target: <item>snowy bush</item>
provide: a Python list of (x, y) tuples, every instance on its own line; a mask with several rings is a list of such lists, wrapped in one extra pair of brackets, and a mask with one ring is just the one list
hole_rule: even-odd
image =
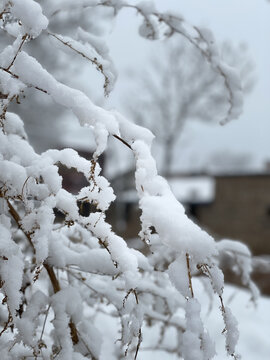
[[(115, 17), (122, 8), (133, 8), (141, 17), (140, 35), (150, 39), (172, 36), (183, 36), (198, 49), (224, 83), (224, 96), (228, 101), (227, 112), (223, 119), (224, 123), (240, 115), (242, 102), (240, 84), (235, 71), (219, 60), (218, 48), (210, 31), (190, 26), (180, 16), (159, 13), (151, 3), (143, 2), (135, 6), (122, 1), (109, 0), (47, 1), (44, 10), (33, 0), (3, 0), (0, 6), (1, 28), (10, 43), (0, 53), (0, 90), (1, 94), (0, 137), (0, 180), (1, 238), (0, 267), (2, 304), (0, 308), (1, 331), (0, 336), (1, 359), (109, 359), (136, 358), (144, 346), (142, 329), (158, 325), (159, 335), (152, 351), (161, 350), (172, 352), (187, 360), (212, 359), (215, 355), (214, 341), (210, 337), (200, 317), (200, 299), (193, 286), (192, 277), (198, 276), (207, 281), (212, 293), (220, 299), (221, 314), (224, 320), (225, 344), (228, 354), (237, 357), (235, 348), (238, 338), (237, 322), (222, 298), (224, 283), (222, 272), (219, 268), (219, 258), (225, 252), (235, 255), (236, 269), (256, 296), (256, 290), (250, 279), (251, 265), (250, 254), (244, 246), (227, 240), (218, 243), (186, 216), (183, 206), (176, 200), (165, 180), (157, 174), (156, 164), (151, 154), (152, 132), (134, 124), (116, 111), (109, 111), (95, 105), (85, 94), (58, 81), (33, 57), (26, 52), (26, 44), (43, 36), (53, 37), (56, 43), (73, 51), (75, 56), (83, 56), (104, 76), (104, 91), (106, 96), (112, 91), (116, 78), (116, 73), (107, 48), (100, 37), (80, 28), (80, 23), (74, 38), (51, 32), (48, 27), (50, 18), (57, 14), (86, 8), (107, 7)], [(90, 162), (79, 156), (73, 149), (49, 150), (41, 154), (36, 153), (28, 143), (22, 120), (8, 109), (10, 104), (19, 99), (29, 87), (46, 94), (61, 106), (71, 109), (81, 125), (92, 128), (96, 141), (96, 149)], [(148, 258), (138, 251), (127, 246), (125, 240), (115, 234), (106, 220), (106, 211), (115, 197), (108, 181), (100, 175), (99, 156), (106, 150), (108, 137), (113, 137), (133, 152), (136, 163), (136, 188), (140, 199), (141, 219), (140, 238), (152, 249)], [(88, 183), (76, 196), (62, 189), (62, 179), (58, 172), (59, 164), (83, 174)], [(165, 343), (166, 333), (169, 328), (175, 329), (175, 344), (171, 348)], [(94, 210), (87, 216), (81, 215), (79, 202), (89, 202)], [(107, 336), (110, 326), (117, 327), (116, 338)], [(64, 215), (64, 222), (57, 222), (56, 210)]]

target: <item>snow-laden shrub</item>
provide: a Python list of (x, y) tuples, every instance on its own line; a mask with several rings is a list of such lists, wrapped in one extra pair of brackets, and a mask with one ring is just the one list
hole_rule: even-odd
[[(223, 302), (222, 293), (224, 285), (223, 275), (219, 267), (219, 256), (224, 252), (236, 254), (237, 265), (245, 284), (254, 289), (249, 277), (251, 269), (250, 254), (244, 246), (228, 241), (218, 243), (188, 218), (183, 207), (175, 198), (165, 180), (157, 174), (156, 164), (151, 154), (152, 133), (144, 128), (137, 126), (115, 111), (108, 111), (95, 105), (85, 94), (58, 81), (34, 58), (25, 51), (25, 45), (34, 39), (38, 42), (40, 34), (50, 37), (74, 52), (74, 56), (82, 56), (88, 59), (104, 77), (104, 91), (107, 96), (112, 89), (117, 76), (107, 48), (100, 38), (78, 27), (76, 39), (51, 32), (48, 28), (50, 18), (59, 13), (85, 7), (109, 7), (115, 16), (122, 9), (127, 7), (136, 10), (141, 16), (143, 21), (139, 31), (142, 36), (152, 39), (172, 35), (183, 36), (199, 49), (211, 67), (224, 80), (224, 95), (228, 100), (228, 110), (223, 122), (237, 117), (241, 110), (241, 88), (235, 71), (220, 61), (212, 34), (207, 30), (188, 26), (182, 17), (157, 12), (153, 5), (143, 2), (135, 6), (122, 1), (60, 1), (46, 2), (46, 17), (40, 5), (32, 0), (3, 0), (0, 6), (1, 29), (13, 42), (2, 50), (0, 57), (0, 89), (1, 93), (0, 138), (0, 235), (0, 268), (2, 301), (0, 316), (0, 337), (1, 359), (120, 359), (126, 357), (136, 357), (143, 342), (142, 326), (151, 327), (159, 323), (160, 339), (153, 350), (161, 349), (175, 353), (187, 360), (212, 359), (215, 354), (214, 343), (203, 324), (200, 314), (200, 300), (192, 284), (192, 276), (207, 278), (212, 293), (219, 297), (221, 312), (225, 323), (226, 347), (229, 354), (236, 357), (235, 347), (238, 339), (237, 323), (229, 308)], [(96, 141), (96, 149), (90, 162), (81, 157), (72, 149), (50, 150), (38, 155), (28, 143), (22, 120), (8, 109), (11, 101), (18, 101), (28, 86), (45, 93), (61, 106), (71, 109), (81, 125), (92, 128)], [(138, 251), (128, 247), (124, 239), (115, 234), (106, 220), (106, 211), (115, 197), (109, 183), (100, 173), (98, 158), (106, 148), (109, 135), (121, 142), (133, 152), (136, 163), (135, 180), (142, 213), (140, 238), (151, 247), (151, 255), (147, 257)], [(58, 172), (59, 163), (82, 174), (89, 184), (74, 196), (62, 188), (62, 179)], [(168, 328), (175, 328), (177, 342), (172, 349), (163, 340)], [(112, 340), (108, 335), (109, 322), (99, 323), (105, 314), (119, 330), (118, 336)], [(79, 205), (82, 201), (92, 204), (93, 211), (87, 216), (81, 216)], [(56, 210), (64, 214), (64, 222), (56, 221)]]

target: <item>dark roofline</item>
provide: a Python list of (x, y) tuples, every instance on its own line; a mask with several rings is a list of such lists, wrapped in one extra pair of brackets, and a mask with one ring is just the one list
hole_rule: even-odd
[(241, 172), (237, 173), (233, 172), (222, 172), (218, 173), (210, 172), (191, 172), (189, 173), (179, 173), (173, 174), (167, 179), (179, 178), (179, 177), (183, 178), (192, 177), (210, 177), (214, 178), (227, 177), (270, 177), (270, 172)]
[(213, 177), (218, 178), (229, 178), (227, 177), (234, 178), (239, 178), (248, 177), (252, 178), (259, 177), (270, 177), (270, 173), (269, 172), (267, 173), (250, 173), (236, 174), (234, 173), (230, 174), (222, 173), (214, 175), (213, 176)]
[[(212, 172), (202, 171), (200, 172), (180, 172), (172, 174), (167, 177), (167, 179), (172, 179), (182, 177), (180, 178), (197, 177), (210, 177), (214, 178), (229, 177), (270, 177), (270, 171), (264, 172), (237, 172), (239, 173), (233, 172)], [(110, 182), (113, 182), (118, 179), (124, 177), (129, 176), (132, 174), (134, 176), (135, 169), (134, 168), (125, 171), (120, 174), (118, 174), (111, 179), (110, 178)]]

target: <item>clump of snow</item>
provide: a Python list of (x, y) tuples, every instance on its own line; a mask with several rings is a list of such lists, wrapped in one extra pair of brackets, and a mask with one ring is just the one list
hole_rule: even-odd
[(7, 134), (15, 134), (22, 138), (27, 139), (27, 137), (26, 133), (24, 129), (23, 121), (19, 118), (19, 116), (14, 113), (10, 113), (10, 112), (6, 114), (6, 120), (4, 125), (4, 129)]
[[(6, 227), (0, 224), (1, 239), (1, 243), (0, 247), (1, 251), (0, 266), (1, 279), (4, 293), (7, 298), (8, 303), (9, 311), (12, 317), (15, 318), (16, 312), (19, 308), (21, 297), (20, 289), (21, 289), (24, 265), (23, 258), (21, 251), (18, 245), (12, 240), (11, 235), (10, 229), (10, 224)], [(3, 215), (0, 216), (3, 218)]]
[(173, 284), (181, 294), (185, 297), (191, 297), (191, 291), (189, 287), (189, 283), (188, 274), (186, 263), (184, 257), (185, 257), (183, 254), (182, 256), (178, 256), (180, 257), (172, 263), (170, 265), (168, 269), (168, 273), (171, 281)]
[(233, 260), (234, 265), (231, 269), (238, 275), (239, 275), (244, 286), (247, 286), (250, 290), (252, 295), (252, 299), (256, 302), (259, 296), (259, 291), (257, 287), (254, 283), (251, 278), (251, 274), (253, 270), (252, 257), (251, 253), (247, 246), (240, 242), (235, 240), (224, 239), (216, 243), (217, 247), (221, 257), (224, 254), (229, 255)]
[(201, 309), (200, 305), (196, 299), (188, 299), (186, 306), (186, 330), (183, 335), (183, 355), (184, 359), (191, 360), (195, 360), (212, 359), (216, 354), (214, 345), (208, 334), (204, 332), (203, 326), (202, 322), (200, 318), (200, 313)]
[(20, 19), (22, 23), (23, 28), (22, 33), (30, 35), (33, 37), (39, 36), (42, 31), (47, 28), (48, 24), (48, 19), (43, 15), (41, 6), (35, 1), (31, 0), (12, 0), (12, 4), (11, 11), (15, 18)]
[(230, 355), (234, 355), (235, 353), (236, 344), (237, 344), (239, 338), (238, 323), (231, 311), (228, 307), (225, 307), (224, 311), (222, 312), (225, 325), (226, 347), (229, 356)]
[[(13, 96), (18, 94), (25, 89), (26, 85), (19, 80), (18, 79), (14, 79), (11, 75), (5, 72), (1, 69), (0, 70), (0, 87), (1, 93), (5, 94), (8, 98), (12, 98)], [(1, 59), (0, 57), (0, 62), (2, 63)]]
[(38, 320), (38, 316), (40, 312), (45, 310), (48, 300), (47, 296), (39, 290), (32, 295), (29, 305), (26, 310), (23, 314), (21, 318), (17, 319), (16, 323), (19, 333), (19, 338), (21, 338), (24, 343), (32, 347), (35, 347), (37, 341), (37, 337), (36, 330), (39, 324)]

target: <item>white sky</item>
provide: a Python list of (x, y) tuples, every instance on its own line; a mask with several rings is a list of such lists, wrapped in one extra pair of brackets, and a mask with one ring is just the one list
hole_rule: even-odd
[[(205, 163), (207, 156), (214, 152), (228, 152), (241, 154), (246, 153), (251, 154), (256, 163), (263, 161), (270, 157), (269, 133), (270, 127), (270, 103), (269, 99), (270, 89), (270, 3), (266, 0), (188, 0), (184, 1), (176, 0), (157, 0), (153, 2), (160, 11), (173, 10), (183, 15), (189, 23), (210, 28), (218, 41), (228, 40), (235, 44), (245, 42), (248, 46), (250, 54), (256, 65), (256, 71), (257, 81), (256, 86), (252, 93), (246, 97), (244, 111), (240, 119), (233, 121), (227, 125), (222, 127), (218, 125), (191, 124), (187, 127), (179, 155), (179, 163), (188, 167), (191, 162), (198, 165)], [(155, 45), (149, 44), (149, 41), (140, 38), (137, 33), (139, 17), (132, 11), (123, 10), (118, 17), (110, 41), (111, 53), (119, 73), (118, 83), (111, 101), (121, 105), (122, 90), (126, 88), (127, 77), (122, 69), (133, 68), (139, 70), (148, 59), (149, 47), (154, 49)]]

